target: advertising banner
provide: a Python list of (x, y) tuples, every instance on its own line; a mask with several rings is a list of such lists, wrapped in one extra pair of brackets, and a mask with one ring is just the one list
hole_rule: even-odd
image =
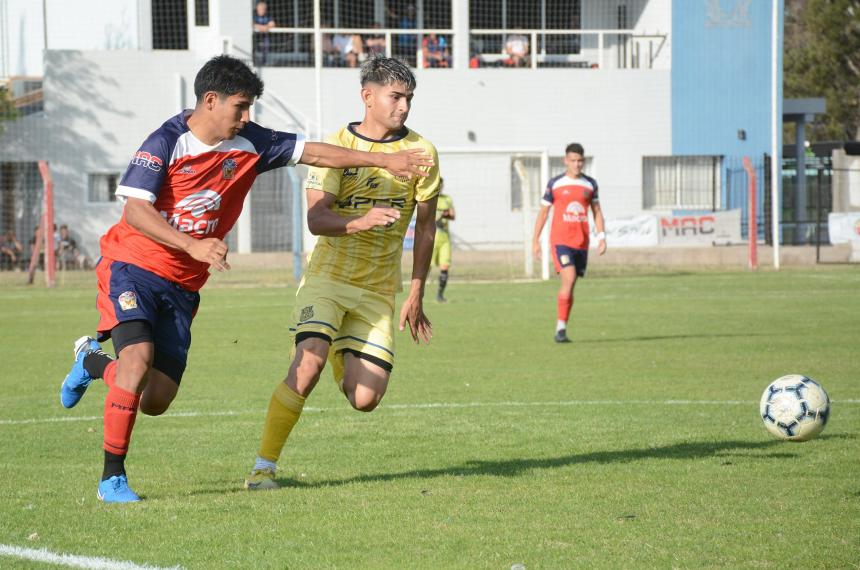
[[(609, 219), (605, 220), (607, 243), (613, 247), (645, 247), (658, 245), (657, 218), (651, 214), (627, 218)], [(595, 248), (597, 244), (595, 224), (590, 225), (591, 235), (591, 246)]]
[(830, 213), (828, 216), (828, 230), (830, 238), (830, 243), (834, 245), (852, 242), (860, 242), (860, 212), (849, 212), (845, 213)]
[(658, 216), (658, 226), (659, 244), (669, 246), (697, 246), (724, 245), (741, 243), (741, 214), (740, 210), (725, 211), (686, 215), (664, 215)]

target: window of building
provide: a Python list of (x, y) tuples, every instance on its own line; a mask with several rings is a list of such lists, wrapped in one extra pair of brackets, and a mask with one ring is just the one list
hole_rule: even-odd
[(88, 188), (87, 201), (90, 203), (108, 203), (117, 201), (115, 192), (120, 179), (120, 174), (116, 173), (88, 173)]
[(185, 0), (152, 0), (152, 48), (159, 50), (188, 50), (187, 15), (187, 6)]
[(205, 27), (210, 25), (209, 20), (209, 0), (195, 0), (195, 25), (199, 27)]
[(542, 1), (526, 0), (470, 0), (470, 9), (469, 16), (471, 29), (579, 29), (581, 9), (581, 0), (546, 0)]
[(722, 157), (709, 155), (703, 156), (675, 156), (643, 157), (642, 179), (643, 183), (643, 208), (657, 210), (688, 209), (705, 209), (712, 210), (718, 207), (721, 184), (721, 167)]

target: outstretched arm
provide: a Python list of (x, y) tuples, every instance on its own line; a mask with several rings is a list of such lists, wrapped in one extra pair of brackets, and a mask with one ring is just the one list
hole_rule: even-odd
[(395, 176), (405, 177), (422, 176), (427, 176), (429, 167), (433, 165), (433, 160), (423, 149), (419, 148), (408, 149), (394, 153), (370, 152), (359, 151), (325, 143), (315, 143), (309, 142), (304, 145), (304, 149), (299, 162), (306, 165), (331, 168), (370, 167), (383, 168)]
[(425, 202), (418, 202), (415, 234), (413, 250), (413, 265), (412, 276), (409, 294), (401, 309), (399, 328), (402, 332), (405, 328), (408, 323), (412, 338), (417, 343), (422, 340), (428, 344), (432, 336), (432, 327), (431, 323), (423, 311), (423, 294), (433, 248), (436, 228), (435, 221), (437, 196)]

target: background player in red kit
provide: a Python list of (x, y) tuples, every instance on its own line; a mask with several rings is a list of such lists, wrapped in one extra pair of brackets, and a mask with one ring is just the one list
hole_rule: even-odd
[(537, 216), (533, 240), (533, 250), (536, 257), (540, 255), (540, 236), (551, 207), (553, 211), (550, 233), (550, 245), (555, 267), (561, 278), (557, 299), (557, 321), (555, 341), (561, 343), (570, 342), (566, 333), (567, 325), (574, 300), (573, 293), (577, 278), (585, 275), (587, 264), (589, 240), (588, 208), (592, 209), (599, 242), (598, 251), (601, 256), (606, 250), (604, 218), (599, 203), (597, 181), (582, 173), (584, 165), (584, 150), (581, 144), (573, 143), (566, 147), (565, 158), (566, 172), (549, 180), (542, 201), (542, 207)]
[(210, 265), (219, 271), (229, 269), (226, 244), (222, 241), (239, 217), (245, 197), (258, 173), (298, 163), (330, 168), (381, 167), (398, 176), (427, 175), (420, 170), (433, 162), (421, 149), (388, 154), (361, 152), (327, 144), (306, 142), (300, 135), (270, 130), (249, 121), (249, 108), (263, 92), (263, 83), (242, 61), (226, 56), (216, 56), (203, 66), (195, 78), (196, 106), (168, 120), (147, 138), (134, 156), (115, 193), (126, 202), (121, 220), (100, 239), (102, 258), (97, 266), (99, 323), (97, 328), (99, 342), (112, 338), (117, 360), (108, 357), (94, 338), (84, 336), (75, 343), (75, 363), (61, 386), (61, 403), (69, 409), (78, 403), (93, 378), (103, 378), (108, 386), (104, 411), (104, 470), (97, 494), (104, 502), (127, 502), (141, 500), (128, 486), (124, 463), (138, 409), (150, 416), (164, 413), (175, 398), (186, 364), (191, 339), (190, 325), (199, 303), (198, 291), (208, 279)]

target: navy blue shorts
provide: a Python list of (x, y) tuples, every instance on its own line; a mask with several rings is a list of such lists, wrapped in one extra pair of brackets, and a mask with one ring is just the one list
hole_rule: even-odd
[(563, 245), (555, 245), (553, 248), (553, 258), (557, 274), (563, 267), (574, 266), (578, 277), (584, 277), (586, 271), (588, 259), (588, 250), (571, 248)]
[[(191, 342), (191, 324), (199, 305), (200, 297), (198, 293), (189, 291), (170, 281), (132, 264), (102, 258), (96, 268), (98, 287), (97, 305), (100, 315), (98, 340), (102, 342), (110, 338), (112, 329), (121, 323), (131, 321), (145, 321), (150, 325), (155, 349), (155, 361), (166, 356), (184, 369)], [(182, 375), (180, 370), (178, 378), (172, 378), (178, 383)]]

